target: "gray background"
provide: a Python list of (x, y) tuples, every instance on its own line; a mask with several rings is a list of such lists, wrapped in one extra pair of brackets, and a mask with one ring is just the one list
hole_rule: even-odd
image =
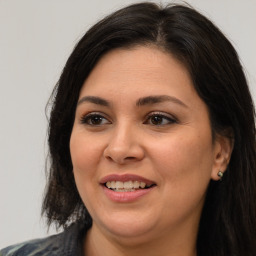
[[(66, 60), (78, 40), (88, 28), (105, 15), (129, 3), (138, 2), (130, 0), (42, 0), (0, 0), (0, 115), (1, 119), (0, 132), (0, 248), (16, 242), (47, 235), (47, 230), (43, 221), (40, 217), (40, 208), (45, 182), (44, 165), (47, 152), (46, 133), (47, 122), (45, 115), (45, 106), (52, 89), (58, 78)], [(232, 42), (240, 55), (255, 100), (256, 97), (256, 0), (192, 0), (187, 1), (212, 20), (218, 25)], [(172, 1), (157, 1), (164, 3)]]

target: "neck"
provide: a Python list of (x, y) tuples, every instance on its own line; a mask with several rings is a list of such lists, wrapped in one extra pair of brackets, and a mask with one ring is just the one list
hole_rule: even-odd
[(85, 255), (96, 256), (138, 256), (140, 255), (155, 256), (157, 251), (157, 256), (196, 256), (196, 237), (191, 231), (191, 234), (180, 234), (177, 232), (170, 232), (174, 234), (172, 236), (168, 231), (168, 235), (164, 234), (159, 234), (159, 236), (153, 239), (141, 240), (137, 238), (129, 239), (125, 238), (115, 237), (105, 234), (94, 225), (88, 232), (84, 242), (84, 249)]

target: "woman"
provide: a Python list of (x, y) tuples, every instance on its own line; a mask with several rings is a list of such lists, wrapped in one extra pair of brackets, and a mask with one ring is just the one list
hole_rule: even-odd
[(43, 213), (48, 217), (48, 225), (54, 224), (65, 229), (63, 233), (43, 239), (35, 240), (3, 249), (0, 255), (166, 255), (206, 256), (239, 255), (256, 255), (255, 160), (255, 134), (254, 107), (242, 68), (234, 48), (219, 30), (206, 18), (191, 8), (179, 5), (172, 5), (162, 8), (152, 3), (140, 3), (120, 10), (100, 21), (87, 32), (77, 45), (68, 60), (51, 98), (52, 106), (49, 128), (49, 143), (51, 164), (47, 190), (43, 205)]

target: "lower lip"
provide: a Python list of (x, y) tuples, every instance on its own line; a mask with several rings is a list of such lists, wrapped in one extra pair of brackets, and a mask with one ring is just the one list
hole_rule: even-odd
[(152, 188), (153, 190), (155, 186), (150, 188), (145, 189), (141, 189), (129, 192), (116, 192), (110, 189), (109, 189), (103, 185), (102, 185), (105, 195), (111, 200), (115, 202), (131, 202), (135, 201), (140, 198), (146, 195), (152, 191)]

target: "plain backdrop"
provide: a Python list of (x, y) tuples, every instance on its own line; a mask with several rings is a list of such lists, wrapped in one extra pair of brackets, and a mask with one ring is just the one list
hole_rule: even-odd
[[(0, 0), (0, 115), (1, 119), (0, 132), (0, 248), (28, 239), (46, 236), (47, 232), (44, 219), (40, 217), (40, 209), (45, 183), (45, 159), (47, 152), (46, 134), (47, 122), (45, 115), (45, 105), (65, 63), (75, 44), (87, 29), (101, 18), (118, 8), (138, 1), (126, 0)], [(212, 20), (226, 35), (232, 42), (239, 54), (249, 82), (254, 99), (256, 98), (256, 0), (191, 0), (187, 1)], [(172, 1), (157, 1), (165, 4)], [(48, 234), (52, 234), (55, 230), (51, 230)]]

